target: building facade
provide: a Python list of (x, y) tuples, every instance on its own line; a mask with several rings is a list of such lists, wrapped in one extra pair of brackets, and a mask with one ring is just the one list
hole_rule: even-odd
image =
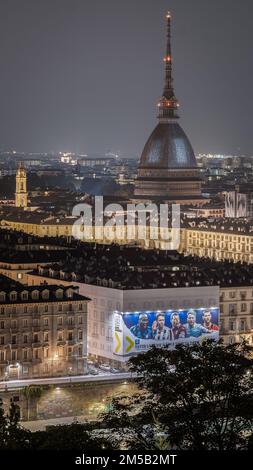
[(221, 330), (221, 335), (224, 335), (227, 343), (239, 342), (243, 339), (247, 340), (252, 346), (253, 342), (253, 287), (246, 285), (242, 287), (226, 288), (224, 287), (220, 289), (220, 300)]
[(20, 285), (2, 276), (0, 291), (0, 379), (16, 379), (84, 374), (86, 370), (87, 342), (87, 309), (88, 299), (80, 295), (77, 288), (73, 286), (49, 285), (28, 287)]
[(218, 260), (225, 260), (240, 261), (249, 263), (253, 263), (253, 231), (241, 229), (232, 224), (226, 227), (226, 222), (222, 224), (217, 225), (209, 223), (205, 226), (189, 227), (182, 230), (181, 245), (181, 251), (187, 254), (195, 255), (199, 257), (209, 257)]
[[(246, 339), (249, 343), (253, 345), (253, 286), (248, 285), (246, 278), (242, 285), (227, 287), (211, 286), (178, 288), (130, 289), (132, 290), (114, 288), (112, 283), (108, 282), (105, 287), (102, 282), (98, 285), (93, 285), (83, 282), (72, 282), (78, 286), (82, 294), (88, 296), (92, 301), (89, 306), (88, 323), (88, 353), (101, 361), (105, 360), (116, 366), (122, 365), (125, 361), (125, 357), (121, 359), (113, 353), (114, 335), (114, 312), (144, 312), (182, 309), (220, 307), (220, 337), (228, 344)], [(49, 271), (46, 267), (42, 267), (39, 275), (32, 273), (28, 275), (28, 281), (30, 285), (46, 281), (50, 283), (60, 282), (68, 286), (68, 282), (61, 279), (57, 280), (57, 271)], [(62, 272), (62, 279), (65, 274)]]

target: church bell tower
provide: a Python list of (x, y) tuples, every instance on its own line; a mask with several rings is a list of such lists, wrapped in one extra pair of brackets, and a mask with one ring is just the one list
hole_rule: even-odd
[(19, 165), (16, 175), (16, 185), (15, 202), (15, 206), (18, 207), (22, 208), (26, 208), (28, 203), (27, 182), (27, 177), (23, 162), (20, 162)]

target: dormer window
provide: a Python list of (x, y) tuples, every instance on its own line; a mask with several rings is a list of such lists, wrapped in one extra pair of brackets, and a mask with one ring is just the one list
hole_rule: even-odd
[(16, 301), (17, 299), (17, 292), (16, 291), (12, 291), (10, 294), (10, 301)]
[(38, 290), (34, 290), (33, 292), (32, 290), (32, 299), (39, 299), (39, 291)]
[(71, 289), (67, 289), (66, 294), (67, 297), (69, 298), (73, 298), (73, 290)]
[(56, 298), (60, 299), (63, 298), (63, 290), (61, 289), (57, 289), (56, 292)]
[(48, 289), (44, 289), (42, 292), (42, 298), (44, 299), (48, 299), (49, 297), (49, 290)]
[(24, 300), (28, 300), (28, 291), (23, 291), (21, 294), (21, 299)]

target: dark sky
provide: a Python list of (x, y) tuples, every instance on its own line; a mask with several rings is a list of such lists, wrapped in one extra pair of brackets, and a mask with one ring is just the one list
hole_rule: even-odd
[(111, 150), (125, 156), (139, 155), (150, 133), (156, 124), (156, 103), (162, 92), (163, 80), (163, 56), (165, 52), (165, 13), (168, 8), (173, 14), (173, 44), (175, 91), (180, 103), (181, 124), (188, 135), (196, 152), (204, 152), (253, 155), (253, 52), (253, 0), (24, 0), (0, 0), (0, 148), (15, 148), (21, 151), (50, 151), (71, 150), (75, 152), (102, 153)]

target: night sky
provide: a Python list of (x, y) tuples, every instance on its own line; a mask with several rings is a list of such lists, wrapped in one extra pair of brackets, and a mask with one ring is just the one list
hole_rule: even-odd
[(164, 17), (168, 8), (172, 14), (172, 46), (175, 93), (180, 103), (181, 124), (189, 137), (196, 153), (203, 152), (253, 155), (252, 107), (253, 103), (253, 23), (253, 0), (100, 0), (0, 0), (0, 149), (14, 148), (21, 151), (36, 152), (65, 150), (86, 153), (104, 153), (110, 150), (124, 156), (139, 156), (148, 137), (156, 124), (156, 104), (162, 92), (163, 84), (163, 56), (165, 52), (166, 23)]

